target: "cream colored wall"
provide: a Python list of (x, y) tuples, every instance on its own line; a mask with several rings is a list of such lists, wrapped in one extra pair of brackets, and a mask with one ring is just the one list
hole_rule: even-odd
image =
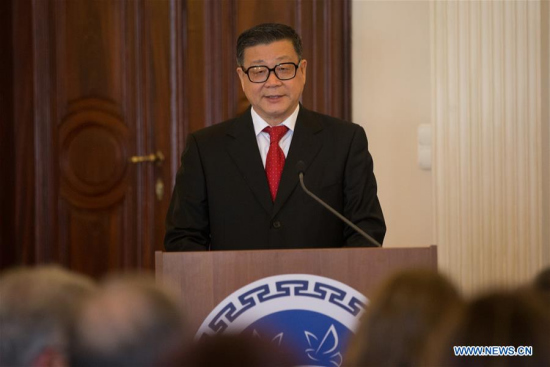
[(388, 228), (384, 247), (425, 246), (434, 243), (432, 209), (432, 172), (419, 169), (417, 161), (417, 129), (419, 125), (431, 122), (430, 14), (429, 1), (369, 1), (353, 0), (352, 5), (352, 109), (353, 121), (363, 126), (367, 132), (370, 150), (373, 156), (380, 198)]
[(541, 48), (542, 60), (541, 65), (543, 78), (542, 85), (542, 144), (543, 157), (542, 161), (543, 169), (543, 199), (546, 204), (543, 208), (543, 266), (550, 266), (550, 1), (543, 1), (541, 5), (542, 11), (541, 10), (542, 42)]
[(542, 110), (547, 101), (543, 102), (541, 81), (545, 80), (542, 64), (542, 52), (541, 1), (438, 1), (429, 3), (432, 9), (433, 98), (434, 176), (435, 221), (440, 268), (451, 274), (465, 291), (474, 292), (497, 286), (514, 286), (531, 281), (543, 265), (543, 229), (544, 193), (548, 188), (543, 187), (543, 131)]
[[(388, 231), (385, 243), (386, 247), (409, 246), (422, 246), (437, 242), (435, 210), (436, 187), (431, 184), (436, 181), (434, 172), (419, 170), (417, 163), (417, 128), (419, 124), (432, 122), (434, 80), (432, 80), (433, 66), (431, 62), (432, 42), (430, 11), (431, 1), (352, 0), (352, 96), (353, 121), (364, 126), (369, 137), (370, 149), (375, 161), (375, 171), (379, 185), (379, 194), (388, 224)], [(530, 274), (537, 271), (539, 266), (550, 265), (550, 50), (550, 2), (540, 1), (541, 10), (540, 57), (541, 77), (540, 121), (541, 135), (540, 147), (542, 175), (534, 175), (533, 180), (540, 180), (541, 213), (537, 221), (537, 203), (530, 206), (534, 214), (532, 225), (541, 230), (539, 240), (528, 245), (538, 247), (530, 252), (539, 254), (541, 263), (534, 267)], [(490, 270), (503, 266), (499, 260), (477, 255), (453, 245), (459, 259), (477, 259), (472, 262), (466, 261), (459, 270), (464, 274), (470, 274), (472, 266)], [(487, 280), (463, 281), (457, 276), (464, 289), (476, 289), (494, 282), (494, 276), (486, 276)], [(531, 275), (521, 274), (515, 261), (511, 260), (510, 265), (503, 270), (510, 278), (528, 279)], [(487, 217), (484, 225), (490, 224), (494, 218)], [(471, 3), (490, 7), (490, 3)], [(440, 261), (446, 272), (449, 266)], [(483, 243), (492, 243), (490, 238)], [(492, 236), (490, 231), (484, 235)], [(445, 254), (440, 250), (440, 257)]]

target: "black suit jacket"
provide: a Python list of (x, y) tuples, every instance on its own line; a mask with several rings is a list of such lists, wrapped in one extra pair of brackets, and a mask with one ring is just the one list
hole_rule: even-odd
[(239, 117), (189, 134), (181, 160), (167, 217), (167, 229), (164, 248), (169, 251), (202, 250), (275, 249), (369, 246), (369, 243), (303, 192), (300, 186), (296, 166), (298, 161), (306, 162), (305, 181), (308, 188), (382, 244), (386, 228), (377, 193), (377, 186), (373, 171), (373, 163), (364, 129), (358, 125), (307, 110), (300, 106), (294, 133), (283, 171), (276, 199), (272, 202), (253, 126), (250, 109)]

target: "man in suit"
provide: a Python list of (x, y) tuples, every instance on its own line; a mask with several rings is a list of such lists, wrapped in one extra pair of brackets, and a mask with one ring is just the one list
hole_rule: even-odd
[(352, 229), (319, 205), (300, 188), (296, 164), (302, 160), (306, 186), (368, 234), (382, 244), (386, 228), (377, 193), (377, 186), (373, 171), (373, 164), (364, 130), (358, 125), (307, 110), (299, 103), (306, 80), (307, 61), (303, 59), (301, 39), (292, 28), (281, 24), (261, 24), (242, 33), (237, 41), (237, 70), (243, 90), (252, 106), (241, 116), (190, 134), (187, 140), (167, 217), (165, 248), (170, 251), (313, 248), (372, 245)]

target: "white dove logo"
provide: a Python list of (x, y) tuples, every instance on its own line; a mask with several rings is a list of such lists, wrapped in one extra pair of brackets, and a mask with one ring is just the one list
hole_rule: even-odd
[(322, 366), (330, 365), (331, 366), (340, 367), (343, 359), (341, 353), (337, 350), (339, 346), (339, 341), (338, 334), (334, 325), (331, 325), (321, 341), (312, 333), (308, 331), (304, 331), (308, 343), (310, 347), (305, 350), (308, 357), (312, 360), (318, 363), (322, 363)]

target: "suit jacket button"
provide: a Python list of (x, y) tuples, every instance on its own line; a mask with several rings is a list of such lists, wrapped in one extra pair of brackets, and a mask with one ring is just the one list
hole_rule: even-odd
[(277, 229), (281, 227), (281, 225), (280, 221), (274, 221), (272, 224), (273, 228), (276, 228)]

